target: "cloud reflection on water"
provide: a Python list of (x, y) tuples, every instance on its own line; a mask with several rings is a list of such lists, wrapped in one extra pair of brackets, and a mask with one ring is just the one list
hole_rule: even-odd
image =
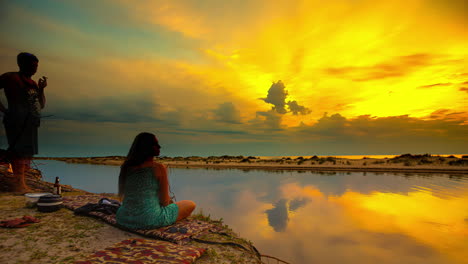
[[(449, 198), (437, 197), (428, 192), (418, 190), (406, 193), (398, 193), (374, 191), (367, 193), (362, 193), (349, 189), (340, 195), (326, 195), (313, 185), (301, 185), (295, 182), (278, 186), (279, 199), (270, 203), (260, 201), (255, 193), (247, 191), (238, 194), (236, 208), (231, 212), (242, 212), (242, 217), (237, 217), (225, 211), (227, 222), (243, 235), (251, 240), (267, 254), (279, 256), (289, 256), (292, 263), (444, 263), (462, 263), (468, 257), (467, 226), (465, 219), (467, 215), (468, 196), (466, 192)], [(267, 211), (262, 209), (268, 207)]]

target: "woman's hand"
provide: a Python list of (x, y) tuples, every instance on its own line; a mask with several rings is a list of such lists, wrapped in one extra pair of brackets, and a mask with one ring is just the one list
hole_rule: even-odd
[(40, 90), (41, 88), (41, 90), (45, 88), (47, 85), (47, 77), (43, 76), (41, 76), (43, 77), (39, 79), (38, 86)]

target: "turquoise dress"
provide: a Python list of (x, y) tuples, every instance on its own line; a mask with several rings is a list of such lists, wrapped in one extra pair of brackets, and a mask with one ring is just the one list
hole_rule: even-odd
[(150, 167), (135, 169), (129, 172), (126, 178), (124, 193), (125, 195), (122, 204), (118, 210), (116, 215), (116, 219), (118, 224), (131, 229), (149, 229), (156, 228), (173, 224), (177, 220), (179, 207), (174, 203), (164, 207), (160, 205), (159, 197), (158, 193), (159, 189), (159, 183), (154, 175), (154, 169)]

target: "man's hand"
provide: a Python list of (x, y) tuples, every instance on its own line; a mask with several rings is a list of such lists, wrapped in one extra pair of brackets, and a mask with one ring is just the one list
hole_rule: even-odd
[(38, 84), (40, 90), (41, 88), (41, 90), (45, 88), (47, 85), (47, 77), (43, 76), (42, 77), (41, 79), (40, 77)]

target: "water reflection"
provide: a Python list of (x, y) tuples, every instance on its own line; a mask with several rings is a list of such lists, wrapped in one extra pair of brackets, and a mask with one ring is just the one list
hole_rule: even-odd
[(269, 225), (277, 232), (281, 232), (286, 230), (287, 223), (289, 219), (288, 214), (287, 204), (287, 200), (283, 199), (281, 199), (275, 204), (273, 208), (265, 211), (267, 215)]
[[(193, 199), (204, 212), (209, 212), (213, 218), (221, 218), (242, 236), (252, 241), (262, 253), (279, 257), (293, 263), (422, 263), (426, 264), (467, 263), (468, 255), (468, 176), (378, 173), (346, 172), (270, 171), (254, 170), (170, 169), (170, 180), (172, 188), (178, 200)], [(77, 165), (66, 164), (83, 175), (93, 175), (93, 179), (81, 177), (81, 188), (91, 190), (86, 185), (104, 192), (116, 192), (116, 171), (105, 173), (103, 168), (97, 175), (94, 167), (87, 167), (88, 171)], [(69, 181), (78, 181), (78, 176), (62, 175), (62, 180), (65, 184)], [(51, 179), (61, 170), (56, 170)]]
[[(200, 206), (208, 208), (212, 215), (224, 218), (226, 222), (242, 235), (255, 242), (259, 249), (267, 254), (278, 256), (295, 263), (466, 263), (468, 248), (467, 233), (468, 205), (468, 181), (460, 176), (456, 182), (446, 175), (417, 175), (382, 173), (349, 173), (337, 172), (331, 173), (267, 172), (261, 171), (236, 173), (233, 169), (229, 173), (217, 172), (224, 175), (212, 175), (203, 169), (195, 178), (200, 186), (189, 180), (190, 188), (181, 188), (178, 192), (188, 196), (198, 196)], [(172, 181), (184, 172), (174, 170)], [(212, 187), (211, 194), (206, 192), (204, 185)]]

